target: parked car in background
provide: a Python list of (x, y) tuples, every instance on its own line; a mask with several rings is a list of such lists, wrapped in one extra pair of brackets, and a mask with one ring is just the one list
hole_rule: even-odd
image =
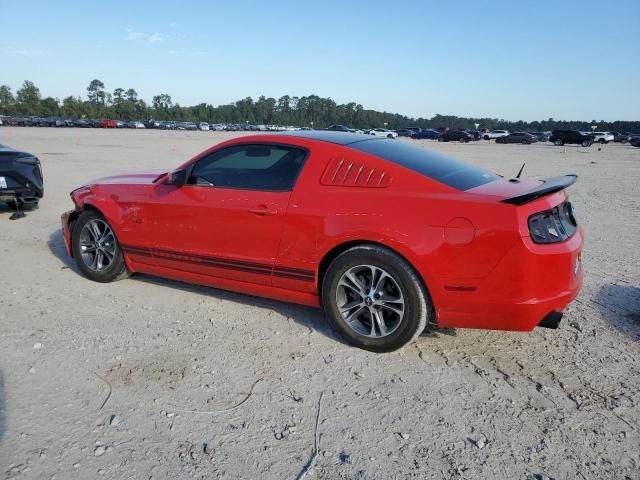
[(205, 122), (199, 122), (197, 126), (199, 130), (204, 131), (209, 131), (210, 129), (209, 124)]
[(561, 146), (565, 144), (576, 144), (581, 145), (584, 147), (588, 147), (592, 145), (595, 139), (593, 135), (586, 134), (576, 130), (553, 130), (549, 140), (557, 146)]
[(635, 147), (640, 147), (640, 135), (635, 135), (631, 136), (629, 141), (630, 145), (634, 146)]
[(439, 138), (441, 134), (439, 131), (432, 129), (424, 129), (426, 130), (421, 130), (413, 133), (410, 138), (417, 139), (432, 139), (434, 140)]
[(437, 140), (442, 142), (457, 141), (464, 143), (474, 140), (473, 136), (463, 130), (450, 130), (438, 136)]
[(615, 132), (611, 132), (613, 136), (613, 141), (617, 143), (624, 143), (622, 144), (629, 142), (630, 134), (628, 133)]
[(508, 135), (510, 132), (507, 130), (494, 130), (484, 134), (483, 139), (488, 140), (499, 138)]
[(325, 130), (336, 131), (354, 133), (365, 133), (361, 130), (359, 130), (353, 129), (344, 125), (336, 124), (335, 124), (326, 128)]
[(590, 134), (594, 136), (594, 141), (601, 144), (607, 144), (612, 141), (614, 141), (614, 135), (610, 132), (592, 132), (594, 133)]
[(473, 140), (479, 140), (483, 137), (482, 136), (479, 130), (464, 129), (464, 131), (465, 131), (470, 134), (473, 138)]
[(219, 144), (186, 161), (175, 169), (127, 174), (95, 180), (71, 191), (72, 209), (61, 216), (64, 245), (86, 278), (104, 283), (122, 279), (133, 271), (316, 307), (323, 307), (330, 325), (350, 344), (379, 353), (395, 350), (417, 338), (429, 323), (443, 327), (530, 331), (537, 327), (557, 328), (565, 308), (579, 294), (583, 281), (581, 254), (584, 238), (565, 189), (576, 181), (576, 175), (514, 182), (485, 170), (405, 142), (341, 132), (309, 131), (239, 137)]
[(529, 144), (537, 142), (537, 138), (533, 135), (526, 132), (514, 132), (505, 136), (499, 137), (495, 139), (495, 142), (503, 144), (512, 143)]
[(102, 120), (100, 123), (100, 127), (103, 128), (117, 128), (117, 122), (114, 120)]
[(370, 130), (368, 134), (371, 135), (378, 137), (389, 138), (394, 139), (392, 138), (397, 138), (398, 134), (394, 131), (389, 130), (382, 128), (375, 128)]
[(546, 132), (533, 132), (532, 135), (536, 137), (539, 142), (545, 142), (549, 141), (550, 134)]
[(397, 132), (398, 136), (403, 137), (412, 137), (412, 136), (415, 132), (414, 130), (408, 129), (398, 129)]
[(73, 121), (73, 126), (77, 128), (87, 128), (91, 127), (91, 123), (89, 120), (83, 119), (78, 119)]
[(43, 174), (39, 159), (33, 154), (17, 150), (4, 145), (0, 145), (0, 202), (8, 204), (10, 208), (14, 208), (17, 214), (23, 206), (35, 207), (44, 194)]

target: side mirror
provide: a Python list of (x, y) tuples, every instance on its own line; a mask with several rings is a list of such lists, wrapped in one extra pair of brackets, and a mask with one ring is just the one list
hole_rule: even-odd
[(187, 173), (186, 169), (178, 169), (168, 174), (164, 183), (168, 185), (173, 185), (179, 187), (185, 185), (187, 182)]

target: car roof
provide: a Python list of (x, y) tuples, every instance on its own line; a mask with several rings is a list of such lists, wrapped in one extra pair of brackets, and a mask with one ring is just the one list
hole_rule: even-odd
[(296, 137), (321, 141), (341, 145), (348, 145), (362, 141), (379, 141), (380, 139), (368, 135), (355, 133), (321, 130), (308, 130), (306, 131), (282, 132), (272, 134), (278, 136)]

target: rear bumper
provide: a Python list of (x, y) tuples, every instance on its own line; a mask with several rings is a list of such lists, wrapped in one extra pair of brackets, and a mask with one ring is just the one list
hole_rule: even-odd
[[(543, 245), (535, 244), (527, 236), (509, 251), (489, 275), (479, 280), (467, 281), (460, 279), (442, 279), (441, 290), (434, 295), (438, 325), (445, 327), (472, 328), (519, 331), (530, 331), (544, 321), (546, 327), (559, 320), (558, 316), (581, 290), (584, 276), (581, 255), (583, 243), (583, 232), (581, 227), (572, 238), (559, 244)], [(462, 288), (452, 289), (450, 285), (461, 285)]]

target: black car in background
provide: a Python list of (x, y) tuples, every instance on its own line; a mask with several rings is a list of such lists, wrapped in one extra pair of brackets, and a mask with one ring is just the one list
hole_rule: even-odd
[(44, 192), (43, 178), (40, 160), (33, 154), (17, 150), (4, 145), (0, 145), (0, 201), (19, 212), (22, 207), (27, 206), (35, 207), (43, 196)]
[(617, 132), (613, 131), (615, 132), (609, 132), (614, 135), (614, 139), (613, 141), (617, 143), (622, 143), (624, 144), (630, 141), (630, 135), (629, 133), (625, 133)]
[(594, 135), (583, 134), (582, 132), (575, 130), (553, 130), (549, 140), (557, 146), (561, 146), (565, 144), (576, 144), (581, 145), (584, 147), (589, 147), (594, 143), (595, 139)]
[(459, 141), (465, 143), (474, 140), (473, 136), (467, 132), (463, 130), (455, 130), (453, 131), (448, 131), (444, 133), (438, 137), (438, 141), (448, 142), (451, 141)]
[(354, 130), (344, 125), (335, 124), (326, 128), (325, 130), (333, 131), (348, 132), (353, 132)]
[(463, 130), (465, 131), (473, 137), (473, 140), (479, 141), (481, 139), (482, 135), (480, 131), (478, 130), (474, 130), (467, 129)]
[(633, 135), (628, 138), (630, 138), (629, 141), (630, 145), (634, 146), (635, 147), (640, 147), (640, 135)]
[(417, 139), (432, 139), (434, 140), (439, 138), (441, 134), (439, 131), (431, 129), (424, 129), (426, 130), (421, 130), (412, 134), (410, 138)]
[(496, 138), (495, 142), (503, 144), (512, 143), (528, 144), (535, 143), (538, 141), (535, 136), (526, 132), (514, 132), (502, 137)]
[(550, 135), (549, 133), (543, 132), (534, 132), (530, 135), (532, 135), (540, 142), (545, 142), (549, 141)]

